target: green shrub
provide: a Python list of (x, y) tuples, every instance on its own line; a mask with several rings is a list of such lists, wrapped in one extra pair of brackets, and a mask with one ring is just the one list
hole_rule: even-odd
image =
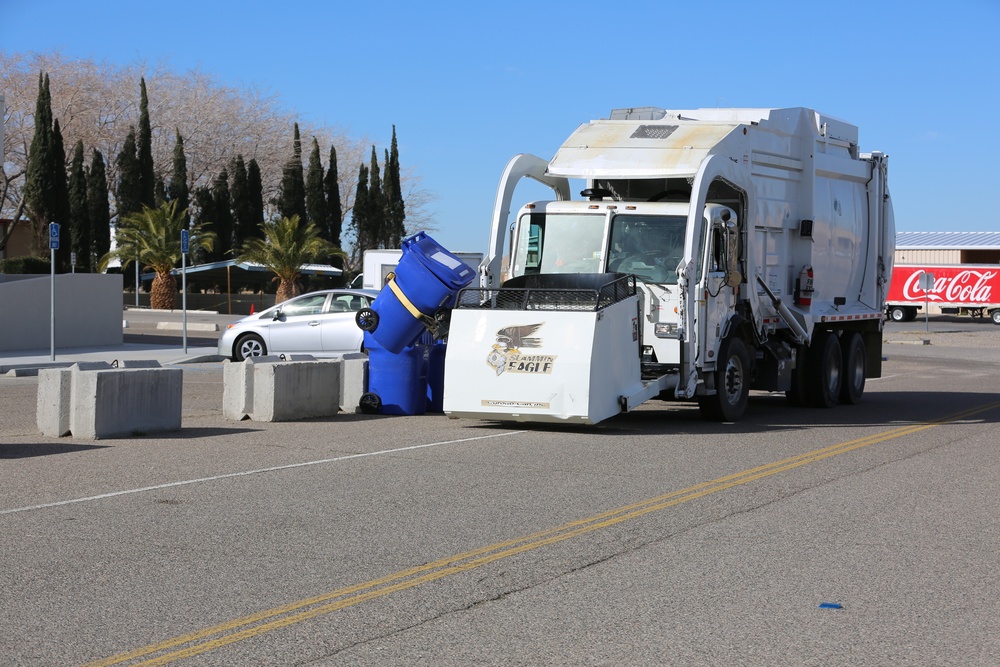
[(35, 257), (27, 256), (19, 257), (0, 260), (0, 273), (9, 274), (46, 274), (50, 273), (50, 263), (48, 259), (42, 259)]

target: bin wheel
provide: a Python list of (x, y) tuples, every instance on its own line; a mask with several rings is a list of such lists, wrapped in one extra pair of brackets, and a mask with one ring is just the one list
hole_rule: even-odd
[(356, 323), (359, 328), (370, 333), (375, 331), (377, 329), (379, 322), (379, 314), (370, 308), (366, 307), (359, 310), (356, 315)]
[(382, 404), (381, 398), (376, 393), (366, 392), (359, 398), (359, 407), (362, 413), (367, 414), (377, 414), (381, 412)]

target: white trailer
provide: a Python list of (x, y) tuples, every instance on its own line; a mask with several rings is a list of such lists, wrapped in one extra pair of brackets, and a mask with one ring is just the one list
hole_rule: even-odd
[[(887, 183), (887, 157), (881, 153), (860, 153), (856, 126), (809, 109), (707, 109), (672, 111), (648, 107), (614, 110), (609, 119), (581, 124), (549, 162), (523, 153), (507, 164), (495, 201), (489, 250), (480, 268), (481, 286), (461, 292), (451, 317), (445, 375), (444, 410), (449, 416), (506, 420), (598, 422), (654, 397), (697, 401), (705, 418), (736, 421), (744, 415), (750, 389), (786, 393), (791, 403), (823, 407), (860, 401), (867, 379), (881, 374), (881, 332), (896, 235)], [(554, 200), (529, 202), (509, 221), (514, 188), (526, 176), (552, 188)], [(583, 182), (582, 198), (572, 199), (570, 178)], [(509, 265), (501, 265), (509, 239)]]
[[(402, 249), (379, 249), (375, 250), (365, 250), (363, 258), (363, 273), (355, 279), (356, 284), (351, 285), (355, 287), (380, 290), (385, 286), (388, 275), (395, 270), (400, 260), (402, 253)], [(477, 269), (483, 260), (483, 254), (479, 252), (452, 252), (455, 256), (470, 266)]]

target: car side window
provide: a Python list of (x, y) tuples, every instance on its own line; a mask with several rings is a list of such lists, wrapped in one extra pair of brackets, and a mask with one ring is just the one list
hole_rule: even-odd
[(284, 316), (301, 316), (316, 315), (322, 313), (327, 296), (326, 294), (321, 294), (317, 295), (310, 295), (295, 299), (282, 306), (281, 311)]
[(331, 305), (332, 312), (357, 312), (363, 307), (369, 306), (368, 300), (362, 296), (350, 294), (343, 294), (335, 297)]

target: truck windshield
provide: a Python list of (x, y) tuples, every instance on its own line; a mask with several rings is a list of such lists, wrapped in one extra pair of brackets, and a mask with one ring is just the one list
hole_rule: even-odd
[(601, 271), (605, 216), (601, 214), (560, 214), (530, 213), (527, 220), (522, 219), (512, 273), (513, 276), (542, 273), (595, 273)]
[(642, 281), (656, 283), (677, 283), (676, 269), (683, 256), (686, 222), (683, 216), (616, 215), (612, 220), (611, 227), (608, 270), (633, 274)]

